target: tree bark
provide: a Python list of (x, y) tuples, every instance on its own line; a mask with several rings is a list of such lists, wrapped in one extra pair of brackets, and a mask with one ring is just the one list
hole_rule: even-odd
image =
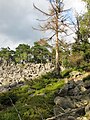
[(56, 0), (56, 4), (57, 8), (56, 13), (56, 71), (57, 75), (60, 75), (60, 71), (59, 58), (59, 40), (58, 31), (59, 27), (58, 22), (58, 15), (59, 17), (58, 13), (59, 15), (58, 10), (58, 0)]

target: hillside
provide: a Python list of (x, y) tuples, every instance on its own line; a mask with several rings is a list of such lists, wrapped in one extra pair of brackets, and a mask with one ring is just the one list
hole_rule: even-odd
[(78, 71), (76, 75), (77, 76), (72, 76), (70, 77), (71, 74), (69, 72), (66, 77), (66, 73), (68, 72), (63, 71), (62, 74), (62, 79), (56, 78), (54, 74), (55, 73), (47, 73), (47, 74), (33, 80), (27, 81), (25, 82), (23, 86), (18, 86), (6, 92), (2, 93), (0, 93), (0, 120), (46, 120), (71, 120), (89, 120), (90, 118), (90, 114), (89, 116), (90, 110), (90, 74), (88, 73), (84, 73), (78, 74)]

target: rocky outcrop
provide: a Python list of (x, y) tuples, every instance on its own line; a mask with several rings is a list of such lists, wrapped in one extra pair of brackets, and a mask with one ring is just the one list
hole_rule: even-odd
[(69, 81), (68, 82), (68, 83), (64, 85), (65, 86), (58, 91), (58, 96), (56, 96), (56, 98), (54, 100), (55, 105), (54, 108), (54, 115), (56, 116), (46, 119), (49, 120), (90, 120), (90, 81), (89, 79), (83, 80), (79, 80), (73, 79)]
[(45, 73), (53, 70), (54, 68), (54, 67), (51, 63), (41, 64), (28, 63), (26, 64), (19, 64), (15, 65), (13, 64), (6, 66), (4, 63), (1, 67), (0, 65), (0, 92), (5, 91), (14, 87), (18, 85), (22, 85), (24, 84), (24, 80), (31, 80), (41, 75), (41, 74), (45, 74)]

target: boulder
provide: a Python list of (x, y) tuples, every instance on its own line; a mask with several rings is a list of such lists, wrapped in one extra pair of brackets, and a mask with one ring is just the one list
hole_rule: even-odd
[(72, 102), (69, 97), (61, 97), (57, 96), (54, 100), (54, 103), (60, 107), (64, 108), (62, 109), (74, 108), (74, 104)]
[(82, 75), (82, 73), (77, 71), (72, 71), (70, 74), (70, 76), (75, 78), (81, 75)]

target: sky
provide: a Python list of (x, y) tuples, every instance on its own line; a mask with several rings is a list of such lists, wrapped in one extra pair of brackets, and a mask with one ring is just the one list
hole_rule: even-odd
[[(33, 30), (33, 27), (37, 28), (39, 23), (38, 22), (36, 19), (41, 19), (43, 18), (43, 14), (39, 13), (33, 6), (33, 3), (41, 9), (45, 11), (46, 10), (47, 12), (48, 8), (48, 0), (0, 0), (0, 48), (5, 47), (11, 47), (9, 48), (14, 49), (20, 44), (24, 44), (22, 43), (29, 44), (31, 46), (32, 46), (34, 42), (46, 36), (45, 32), (41, 32), (36, 30)], [(85, 4), (79, 0), (64, 0), (65, 2), (65, 8), (71, 8), (74, 10), (72, 11), (77, 11), (79, 13), (83, 13), (85, 10)]]

